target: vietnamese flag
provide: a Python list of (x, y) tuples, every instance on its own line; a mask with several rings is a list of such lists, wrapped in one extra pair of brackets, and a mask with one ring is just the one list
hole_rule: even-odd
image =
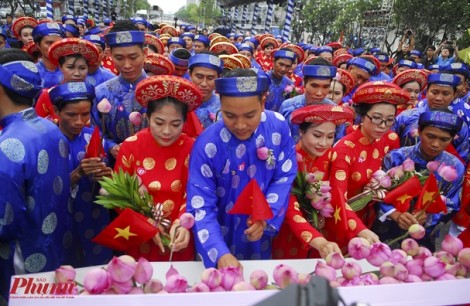
[(99, 157), (100, 158), (104, 157), (106, 155), (103, 147), (99, 129), (97, 126), (95, 126), (89, 142), (88, 146), (86, 150), (85, 158)]
[(273, 214), (271, 209), (260, 187), (255, 179), (251, 179), (251, 180), (245, 187), (238, 197), (233, 207), (228, 213), (231, 214), (245, 214), (251, 216), (253, 223), (260, 221), (264, 221), (273, 218)]
[(470, 248), (470, 228), (466, 228), (458, 237), (463, 243), (463, 247), (466, 248)]
[(400, 212), (406, 212), (410, 208), (410, 204), (411, 200), (419, 194), (421, 187), (419, 179), (415, 176), (414, 176), (408, 180), (389, 192), (388, 192), (383, 201), (390, 204), (394, 205), (395, 209)]
[(339, 226), (339, 230), (340, 229), (346, 232), (348, 231), (347, 221), (346, 206), (346, 201), (344, 192), (340, 191), (341, 190), (337, 188), (333, 188), (331, 192), (331, 203), (334, 208), (334, 212), (333, 216), (335, 224), (335, 226)]
[(443, 212), (443, 213), (447, 213), (447, 208), (445, 204), (442, 200), (440, 194), (438, 186), (437, 181), (433, 173), (430, 174), (424, 185), (422, 189), (414, 211), (418, 211), (424, 209), (428, 213), (435, 213), (435, 214)]
[(470, 162), (467, 167), (465, 176), (463, 181), (462, 194), (460, 206), (460, 210), (456, 214), (452, 220), (458, 225), (464, 227), (470, 227)]
[(138, 246), (152, 238), (156, 235), (158, 231), (156, 227), (150, 224), (145, 216), (136, 212), (129, 208), (126, 208), (123, 212), (96, 236), (91, 240), (94, 242), (119, 251), (125, 251), (132, 247)]

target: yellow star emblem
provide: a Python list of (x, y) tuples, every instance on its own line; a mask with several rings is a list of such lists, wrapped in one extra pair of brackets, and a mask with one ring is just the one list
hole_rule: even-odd
[(341, 221), (341, 218), (340, 213), (341, 207), (336, 207), (335, 213), (334, 214), (335, 224), (339, 221)]
[(431, 192), (425, 191), (423, 197), (423, 204), (425, 204), (429, 202), (433, 202), (434, 201), (436, 197), (435, 196), (436, 192)]
[(407, 194), (404, 194), (402, 195), (398, 197), (397, 196), (397, 200), (399, 203), (400, 201), (402, 205), (403, 204), (407, 201), (413, 198), (411, 196)]
[(114, 237), (114, 239), (121, 237), (126, 238), (124, 239), (129, 240), (129, 237), (132, 236), (137, 236), (137, 234), (130, 232), (130, 226), (127, 226), (127, 227), (123, 229), (121, 228), (116, 228), (114, 229), (118, 232)]

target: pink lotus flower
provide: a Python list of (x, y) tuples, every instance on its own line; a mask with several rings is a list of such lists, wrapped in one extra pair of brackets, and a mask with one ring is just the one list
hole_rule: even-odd
[(351, 256), (353, 258), (357, 260), (363, 259), (369, 256), (369, 255), (371, 251), (371, 247), (370, 243), (366, 239), (359, 237), (355, 237), (350, 240), (348, 244), (348, 252)]
[(405, 282), (409, 283), (422, 282), (424, 281), (419, 277), (419, 276), (411, 274), (409, 274), (408, 277)]
[(442, 242), (442, 249), (448, 252), (454, 256), (457, 256), (459, 252), (463, 249), (463, 244), (461, 240), (448, 234), (444, 239)]
[(323, 217), (327, 218), (331, 218), (334, 211), (334, 210), (333, 206), (329, 203), (328, 204), (327, 203), (321, 211), (320, 209), (320, 213)]
[(389, 260), (391, 256), (391, 250), (389, 246), (383, 243), (374, 243), (371, 248), (369, 256), (366, 258), (369, 263), (373, 265), (378, 267), (384, 262)]
[(84, 281), (84, 286), (85, 290), (91, 294), (100, 294), (104, 292), (110, 288), (111, 284), (111, 279), (109, 273), (105, 270), (101, 268), (94, 268), (88, 272), (85, 276)]
[(446, 251), (442, 250), (437, 252), (436, 253), (435, 251), (434, 256), (438, 258), (443, 262), (447, 264), (451, 264), (451, 265), (455, 263), (455, 257), (450, 253)]
[(456, 277), (450, 274), (446, 273), (444, 273), (444, 274), (436, 278), (436, 280), (440, 280), (438, 281), (445, 280), (455, 280), (456, 278)]
[(106, 98), (104, 98), (97, 104), (97, 108), (100, 113), (106, 114), (110, 112), (112, 108), (112, 106), (108, 99)]
[(169, 293), (181, 293), (186, 291), (188, 287), (187, 279), (179, 274), (175, 274), (167, 278), (167, 281), (165, 286), (165, 290)]
[(418, 224), (414, 224), (409, 227), (408, 232), (412, 238), (417, 240), (422, 239), (425, 235), (425, 229), (422, 225)]
[(436, 172), (439, 168), (441, 164), (439, 161), (431, 161), (427, 163), (427, 169), (431, 172)]
[(274, 269), (273, 274), (273, 278), (276, 284), (282, 289), (286, 288), (289, 284), (293, 283), (297, 283), (298, 277), (298, 273), (291, 267), (287, 265), (283, 264), (278, 264)]
[(403, 162), (402, 167), (403, 165), (403, 170), (407, 172), (411, 172), (415, 170), (415, 163), (410, 159), (408, 158)]
[(391, 259), (390, 261), (394, 264), (398, 263), (405, 264), (407, 260), (407, 256), (406, 252), (400, 249), (395, 249), (393, 250), (392, 251)]
[(72, 266), (68, 265), (63, 265), (56, 269), (55, 272), (55, 277), (56, 283), (65, 283), (72, 282), (74, 281), (76, 276), (76, 272), (74, 268)]
[(386, 176), (388, 176), (386, 172), (382, 170), (378, 170), (376, 171), (372, 174), (372, 178), (377, 179), (375, 180), (380, 181), (380, 179)]
[(193, 292), (210, 292), (210, 288), (205, 283), (201, 282), (194, 284), (190, 291)]
[(267, 285), (268, 281), (268, 277), (267, 273), (263, 270), (256, 270), (252, 272), (250, 276), (250, 284), (257, 290), (264, 290)]
[(236, 283), (243, 281), (244, 281), (244, 278), (241, 269), (238, 267), (225, 267), (219, 270), (222, 274), (222, 278), (221, 285), (225, 290), (230, 291)]
[(114, 281), (112, 284), (113, 290), (114, 290), (116, 294), (127, 294), (131, 290), (133, 286), (133, 282), (132, 279), (127, 280), (129, 281), (122, 282), (118, 282)]
[(444, 165), (439, 168), (438, 171), (439, 176), (441, 176), (445, 181), (449, 182), (453, 182), (458, 176), (456, 168), (455, 168), (451, 166)]
[(329, 282), (336, 280), (337, 273), (335, 269), (322, 261), (318, 261), (315, 268), (314, 272), (316, 276), (320, 276), (326, 278)]
[(430, 250), (425, 247), (419, 247), (418, 252), (414, 257), (413, 255), (413, 259), (422, 259), (424, 261), (427, 257), (432, 256), (432, 254)]
[(158, 293), (163, 290), (163, 285), (161, 281), (157, 279), (152, 279), (144, 285), (144, 293)]
[(405, 265), (409, 273), (410, 274), (415, 275), (420, 277), (423, 273), (424, 272), (423, 269), (424, 259), (413, 259), (408, 261), (407, 261)]
[(291, 85), (287, 85), (284, 90), (285, 95), (286, 94), (289, 94), (294, 90), (295, 86)]
[(334, 253), (329, 253), (325, 259), (326, 263), (331, 267), (336, 270), (342, 268), (342, 267), (345, 263), (345, 260), (341, 253), (336, 252), (332, 252)]
[(181, 215), (179, 219), (180, 223), (180, 225), (184, 228), (189, 230), (190, 229), (194, 226), (195, 221), (194, 217), (191, 213), (187, 213), (187, 212)]
[(128, 281), (133, 277), (136, 270), (136, 264), (135, 259), (127, 255), (123, 255), (119, 257), (115, 257), (108, 263), (107, 270), (110, 276), (113, 281), (122, 283)]
[(386, 261), (380, 265), (380, 274), (383, 276), (395, 277), (395, 266), (392, 262), (388, 261)]
[(223, 275), (220, 271), (214, 268), (208, 268), (203, 271), (201, 277), (201, 281), (205, 283), (208, 287), (212, 289), (217, 287), (221, 285)]
[(462, 248), (464, 249), (460, 250), (457, 257), (459, 262), (463, 264), (467, 269), (470, 269), (470, 248)]
[(218, 286), (212, 289), (211, 288), (211, 292), (224, 292), (226, 291), (222, 286)]
[(465, 277), (467, 274), (467, 270), (463, 264), (459, 262), (457, 262), (453, 264), (447, 264), (446, 267), (446, 273), (452, 274), (453, 275), (457, 277), (460, 276)]
[(382, 278), (381, 278), (379, 282), (381, 284), (396, 284), (401, 282), (396, 279), (392, 277), (387, 276)]
[(413, 239), (411, 238), (407, 238), (403, 240), (401, 244), (401, 249), (405, 251), (408, 255), (413, 256), (417, 255), (419, 250), (419, 246), (417, 242)]
[(151, 278), (153, 274), (153, 268), (152, 264), (142, 257), (141, 256), (137, 262), (134, 277), (134, 278), (137, 283), (143, 284), (148, 282)]
[(346, 279), (352, 280), (354, 276), (360, 276), (362, 272), (362, 268), (361, 267), (358, 263), (354, 262), (346, 262), (341, 269), (341, 271), (343, 275)]
[(397, 280), (405, 282), (407, 280), (409, 273), (409, 272), (406, 267), (402, 264), (401, 263), (397, 263), (395, 266), (395, 274), (394, 276)]
[[(332, 189), (332, 188), (329, 183), (329, 181), (322, 181), (321, 184), (320, 191), (323, 195), (324, 194), (330, 193), (330, 192)], [(330, 198), (331, 198), (331, 194), (330, 194)]]
[(267, 160), (269, 156), (269, 149), (266, 147), (262, 147), (257, 149), (257, 155), (260, 160)]
[(417, 128), (416, 128), (412, 130), (411, 129), (410, 136), (414, 138), (416, 137), (419, 137), (419, 133)]
[(404, 170), (402, 165), (398, 166), (397, 166), (390, 169), (389, 170), (388, 172), (389, 176), (395, 179), (400, 179), (404, 174)]
[(361, 280), (361, 282), (365, 285), (374, 285), (379, 284), (379, 280), (378, 276), (374, 273), (366, 273), (360, 276)]
[(390, 176), (386, 175), (387, 176), (383, 176), (379, 181), (381, 187), (382, 186), (384, 188), (388, 188), (390, 187), (392, 183), (391, 178)]
[(320, 196), (317, 196), (316, 199), (312, 199), (311, 202), (312, 207), (319, 211), (320, 211), (325, 207), (326, 203)]
[(434, 280), (433, 277), (432, 277), (429, 275), (425, 273), (423, 273), (421, 277), (422, 280), (426, 282), (428, 281), (432, 281)]
[(439, 259), (433, 256), (430, 256), (424, 260), (424, 264), (423, 268), (425, 273), (434, 278), (436, 278), (444, 274), (445, 272), (445, 268), (446, 264)]
[(142, 119), (143, 117), (141, 113), (134, 111), (129, 114), (129, 121), (135, 126), (140, 126), (142, 123)]
[(249, 283), (244, 281), (240, 281), (242, 282), (239, 282), (233, 286), (232, 291), (250, 291), (257, 290)]

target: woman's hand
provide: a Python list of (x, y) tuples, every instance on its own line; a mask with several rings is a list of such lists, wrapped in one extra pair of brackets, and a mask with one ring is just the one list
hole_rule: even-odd
[(364, 239), (368, 240), (371, 244), (380, 242), (380, 240), (378, 236), (375, 233), (368, 229), (365, 229), (358, 233), (358, 237), (364, 238)]
[(171, 228), (170, 231), (170, 241), (173, 241), (172, 242), (170, 246), (173, 250), (173, 251), (177, 252), (184, 249), (188, 246), (190, 239), (190, 232), (186, 229), (183, 227), (178, 224), (180, 223), (174, 223)]
[(341, 254), (341, 251), (339, 247), (335, 242), (331, 242), (327, 240), (323, 237), (318, 237), (313, 239), (312, 239), (309, 244), (312, 247), (319, 251), (320, 255), (322, 258), (326, 258), (327, 255), (331, 253), (337, 252), (337, 253)]

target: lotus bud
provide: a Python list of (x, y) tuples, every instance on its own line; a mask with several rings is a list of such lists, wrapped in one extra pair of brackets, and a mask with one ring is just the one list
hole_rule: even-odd
[(363, 259), (368, 257), (370, 254), (371, 250), (371, 246), (368, 240), (365, 239), (360, 237), (355, 237), (350, 240), (348, 244), (348, 252), (351, 256), (353, 258), (357, 260)]
[(417, 242), (413, 239), (409, 238), (407, 238), (403, 240), (401, 244), (401, 249), (405, 251), (408, 255), (412, 256), (417, 255), (419, 250), (419, 246)]
[(106, 98), (104, 98), (97, 104), (97, 108), (100, 113), (106, 114), (110, 112), (112, 108), (112, 106), (108, 99)]
[(250, 276), (250, 284), (257, 290), (264, 290), (268, 282), (268, 277), (267, 273), (263, 270), (256, 270), (252, 272)]
[(328, 181), (322, 181), (322, 183), (320, 187), (321, 194), (322, 193), (329, 193), (332, 189), (332, 187), (330, 185)]
[(143, 284), (148, 282), (151, 278), (153, 274), (153, 269), (152, 265), (149, 261), (142, 257), (141, 256), (137, 262), (134, 277), (135, 281), (138, 283)]
[(427, 169), (431, 172), (436, 172), (440, 166), (442, 164), (438, 161), (431, 161), (427, 163)]
[(184, 228), (189, 230), (190, 229), (194, 226), (195, 220), (194, 216), (190, 213), (188, 213), (186, 212), (181, 215), (179, 219), (180, 225)]
[(403, 163), (402, 165), (404, 170), (404, 171), (411, 172), (415, 170), (415, 163), (409, 158), (407, 158)]
[(401, 165), (399, 166), (397, 166), (390, 169), (389, 170), (388, 172), (389, 176), (395, 179), (400, 179), (404, 174), (403, 166)]
[(444, 165), (439, 168), (438, 171), (439, 176), (441, 176), (445, 181), (449, 182), (453, 182), (458, 176), (458, 174), (456, 168), (449, 166)]
[(380, 265), (380, 274), (383, 276), (395, 277), (395, 266), (392, 262), (388, 261), (386, 261)]
[(232, 291), (250, 291), (257, 290), (249, 283), (244, 281), (240, 281), (242, 282), (239, 282), (233, 286)]
[(386, 276), (384, 277), (382, 277), (379, 282), (381, 284), (395, 284), (400, 283), (400, 281), (392, 277)]
[(424, 260), (424, 264), (423, 268), (425, 273), (434, 278), (437, 278), (445, 273), (445, 268), (446, 264), (439, 259), (433, 256), (430, 256)]
[(442, 248), (443, 250), (448, 252), (454, 256), (457, 256), (459, 252), (463, 249), (463, 245), (462, 241), (458, 238), (450, 235), (446, 235), (446, 236), (442, 242)]
[(360, 265), (358, 263), (354, 262), (346, 262), (341, 269), (341, 271), (343, 275), (346, 279), (352, 280), (354, 278), (353, 277), (361, 275), (362, 271), (362, 269)]
[(208, 287), (212, 289), (216, 287), (220, 286), (223, 277), (222, 273), (218, 270), (214, 268), (208, 268), (203, 271), (201, 277), (201, 281), (205, 283)]
[(134, 287), (127, 293), (130, 294), (144, 294), (144, 290), (142, 288), (138, 287)]
[(457, 276), (461, 276), (465, 277), (467, 274), (467, 270), (464, 265), (459, 262), (457, 262), (451, 265), (447, 264), (446, 267), (446, 273), (452, 274), (453, 275), (457, 277)]
[(456, 277), (450, 274), (446, 273), (445, 273), (440, 276), (435, 279), (437, 280), (455, 280), (456, 278)]
[(383, 177), (388, 176), (386, 172), (382, 170), (378, 170), (376, 171), (372, 174), (372, 178), (376, 179), (378, 182)]
[(433, 277), (432, 277), (429, 275), (425, 273), (424, 272), (421, 276), (421, 279), (426, 282), (428, 281), (432, 281), (434, 280)]
[(243, 275), (240, 268), (238, 267), (225, 267), (219, 270), (222, 272), (222, 277), (221, 286), (227, 291), (231, 291), (232, 289), (235, 284), (244, 280)]
[(398, 280), (404, 282), (405, 282), (409, 274), (409, 272), (406, 267), (402, 264), (401, 263), (397, 263), (395, 266), (395, 273), (394, 277)]
[(205, 283), (201, 282), (194, 284), (190, 291), (193, 292), (209, 292), (211, 291), (209, 287)]
[(438, 258), (443, 262), (447, 264), (454, 264), (455, 262), (455, 257), (448, 252), (443, 250), (442, 250), (438, 252), (435, 252), (434, 256)]
[(94, 268), (88, 272), (85, 276), (84, 281), (84, 286), (85, 290), (91, 294), (100, 294), (104, 292), (110, 288), (111, 284), (111, 279), (109, 273), (105, 270), (101, 268)]
[(298, 273), (291, 267), (287, 265), (283, 264), (278, 264), (274, 269), (273, 274), (273, 278), (276, 284), (282, 289), (286, 288), (289, 284), (293, 283), (297, 283), (298, 279)]
[(380, 184), (383, 188), (388, 188), (390, 187), (392, 183), (391, 178), (391, 177), (387, 175), (385, 176), (384, 176), (379, 180)]
[(407, 280), (404, 282), (410, 283), (419, 282), (423, 282), (423, 281), (419, 276), (411, 274), (409, 274)]
[(389, 246), (383, 243), (374, 243), (371, 248), (369, 256), (366, 258), (369, 263), (373, 265), (378, 267), (384, 262), (390, 260), (391, 254), (391, 250)]
[(169, 293), (181, 293), (186, 291), (188, 287), (188, 284), (186, 278), (178, 274), (176, 274), (167, 278), (167, 281), (165, 286), (165, 290)]
[(415, 275), (421, 277), (421, 276), (423, 273), (423, 268), (424, 260), (422, 259), (413, 259), (409, 261), (405, 263), (405, 265), (408, 270), (409, 274)]
[(99, 191), (99, 195), (105, 196), (109, 195), (109, 192), (105, 191), (107, 190), (103, 188), (100, 188)]
[(316, 276), (321, 276), (325, 278), (329, 281), (334, 281), (336, 278), (337, 274), (336, 270), (322, 261), (318, 261), (316, 265), (315, 270), (314, 272)]
[(374, 285), (379, 284), (379, 280), (378, 276), (374, 273), (366, 273), (360, 276), (361, 280), (364, 285)]
[(322, 181), (325, 175), (325, 173), (321, 171), (317, 171), (313, 172), (313, 175), (316, 182)]
[(141, 113), (134, 111), (129, 114), (129, 121), (135, 126), (140, 126), (142, 123), (142, 119), (143, 117)]
[(322, 196), (316, 195), (318, 196), (313, 199), (312, 199), (311, 203), (312, 207), (319, 211), (320, 211), (325, 207), (326, 203), (321, 197)]
[(298, 279), (297, 283), (300, 285), (307, 285), (309, 282), (311, 278), (311, 274), (301, 273), (298, 274)]
[(269, 149), (266, 147), (262, 147), (257, 149), (257, 155), (260, 160), (267, 160), (269, 156)]
[(226, 291), (222, 286), (218, 286), (212, 289), (211, 288), (211, 292), (222, 292)]
[(462, 248), (464, 249), (460, 250), (457, 257), (459, 262), (463, 264), (467, 269), (470, 269), (470, 248)]
[(329, 253), (325, 259), (326, 263), (330, 266), (336, 270), (341, 268), (345, 263), (345, 260), (341, 253), (336, 252), (332, 252), (334, 253)]
[(65, 283), (72, 282), (74, 281), (76, 276), (76, 272), (74, 268), (72, 266), (68, 265), (63, 265), (56, 269), (55, 272), (55, 277), (56, 283)]
[(422, 225), (418, 224), (414, 224), (410, 226), (408, 230), (409, 235), (414, 239), (418, 240), (422, 239), (425, 235), (425, 229)]
[(432, 256), (432, 254), (430, 250), (425, 247), (419, 247), (418, 252), (419, 253), (414, 256), (413, 255), (413, 259), (422, 259), (424, 261), (427, 257)]
[(112, 285), (113, 289), (114, 290), (116, 294), (127, 294), (131, 290), (133, 286), (133, 282), (132, 279), (127, 280), (129, 281), (122, 282), (118, 282), (114, 281)]
[(163, 290), (163, 285), (161, 281), (157, 279), (152, 279), (144, 285), (144, 293), (158, 293)]
[(407, 256), (406, 252), (400, 249), (395, 249), (393, 250), (392, 251), (391, 259), (390, 261), (395, 264), (398, 263), (405, 264), (407, 261)]
[(109, 263), (107, 267), (109, 274), (113, 281), (121, 283), (125, 282), (129, 280), (133, 277), (136, 270), (136, 263), (132, 256), (124, 255), (119, 257), (114, 257)]

